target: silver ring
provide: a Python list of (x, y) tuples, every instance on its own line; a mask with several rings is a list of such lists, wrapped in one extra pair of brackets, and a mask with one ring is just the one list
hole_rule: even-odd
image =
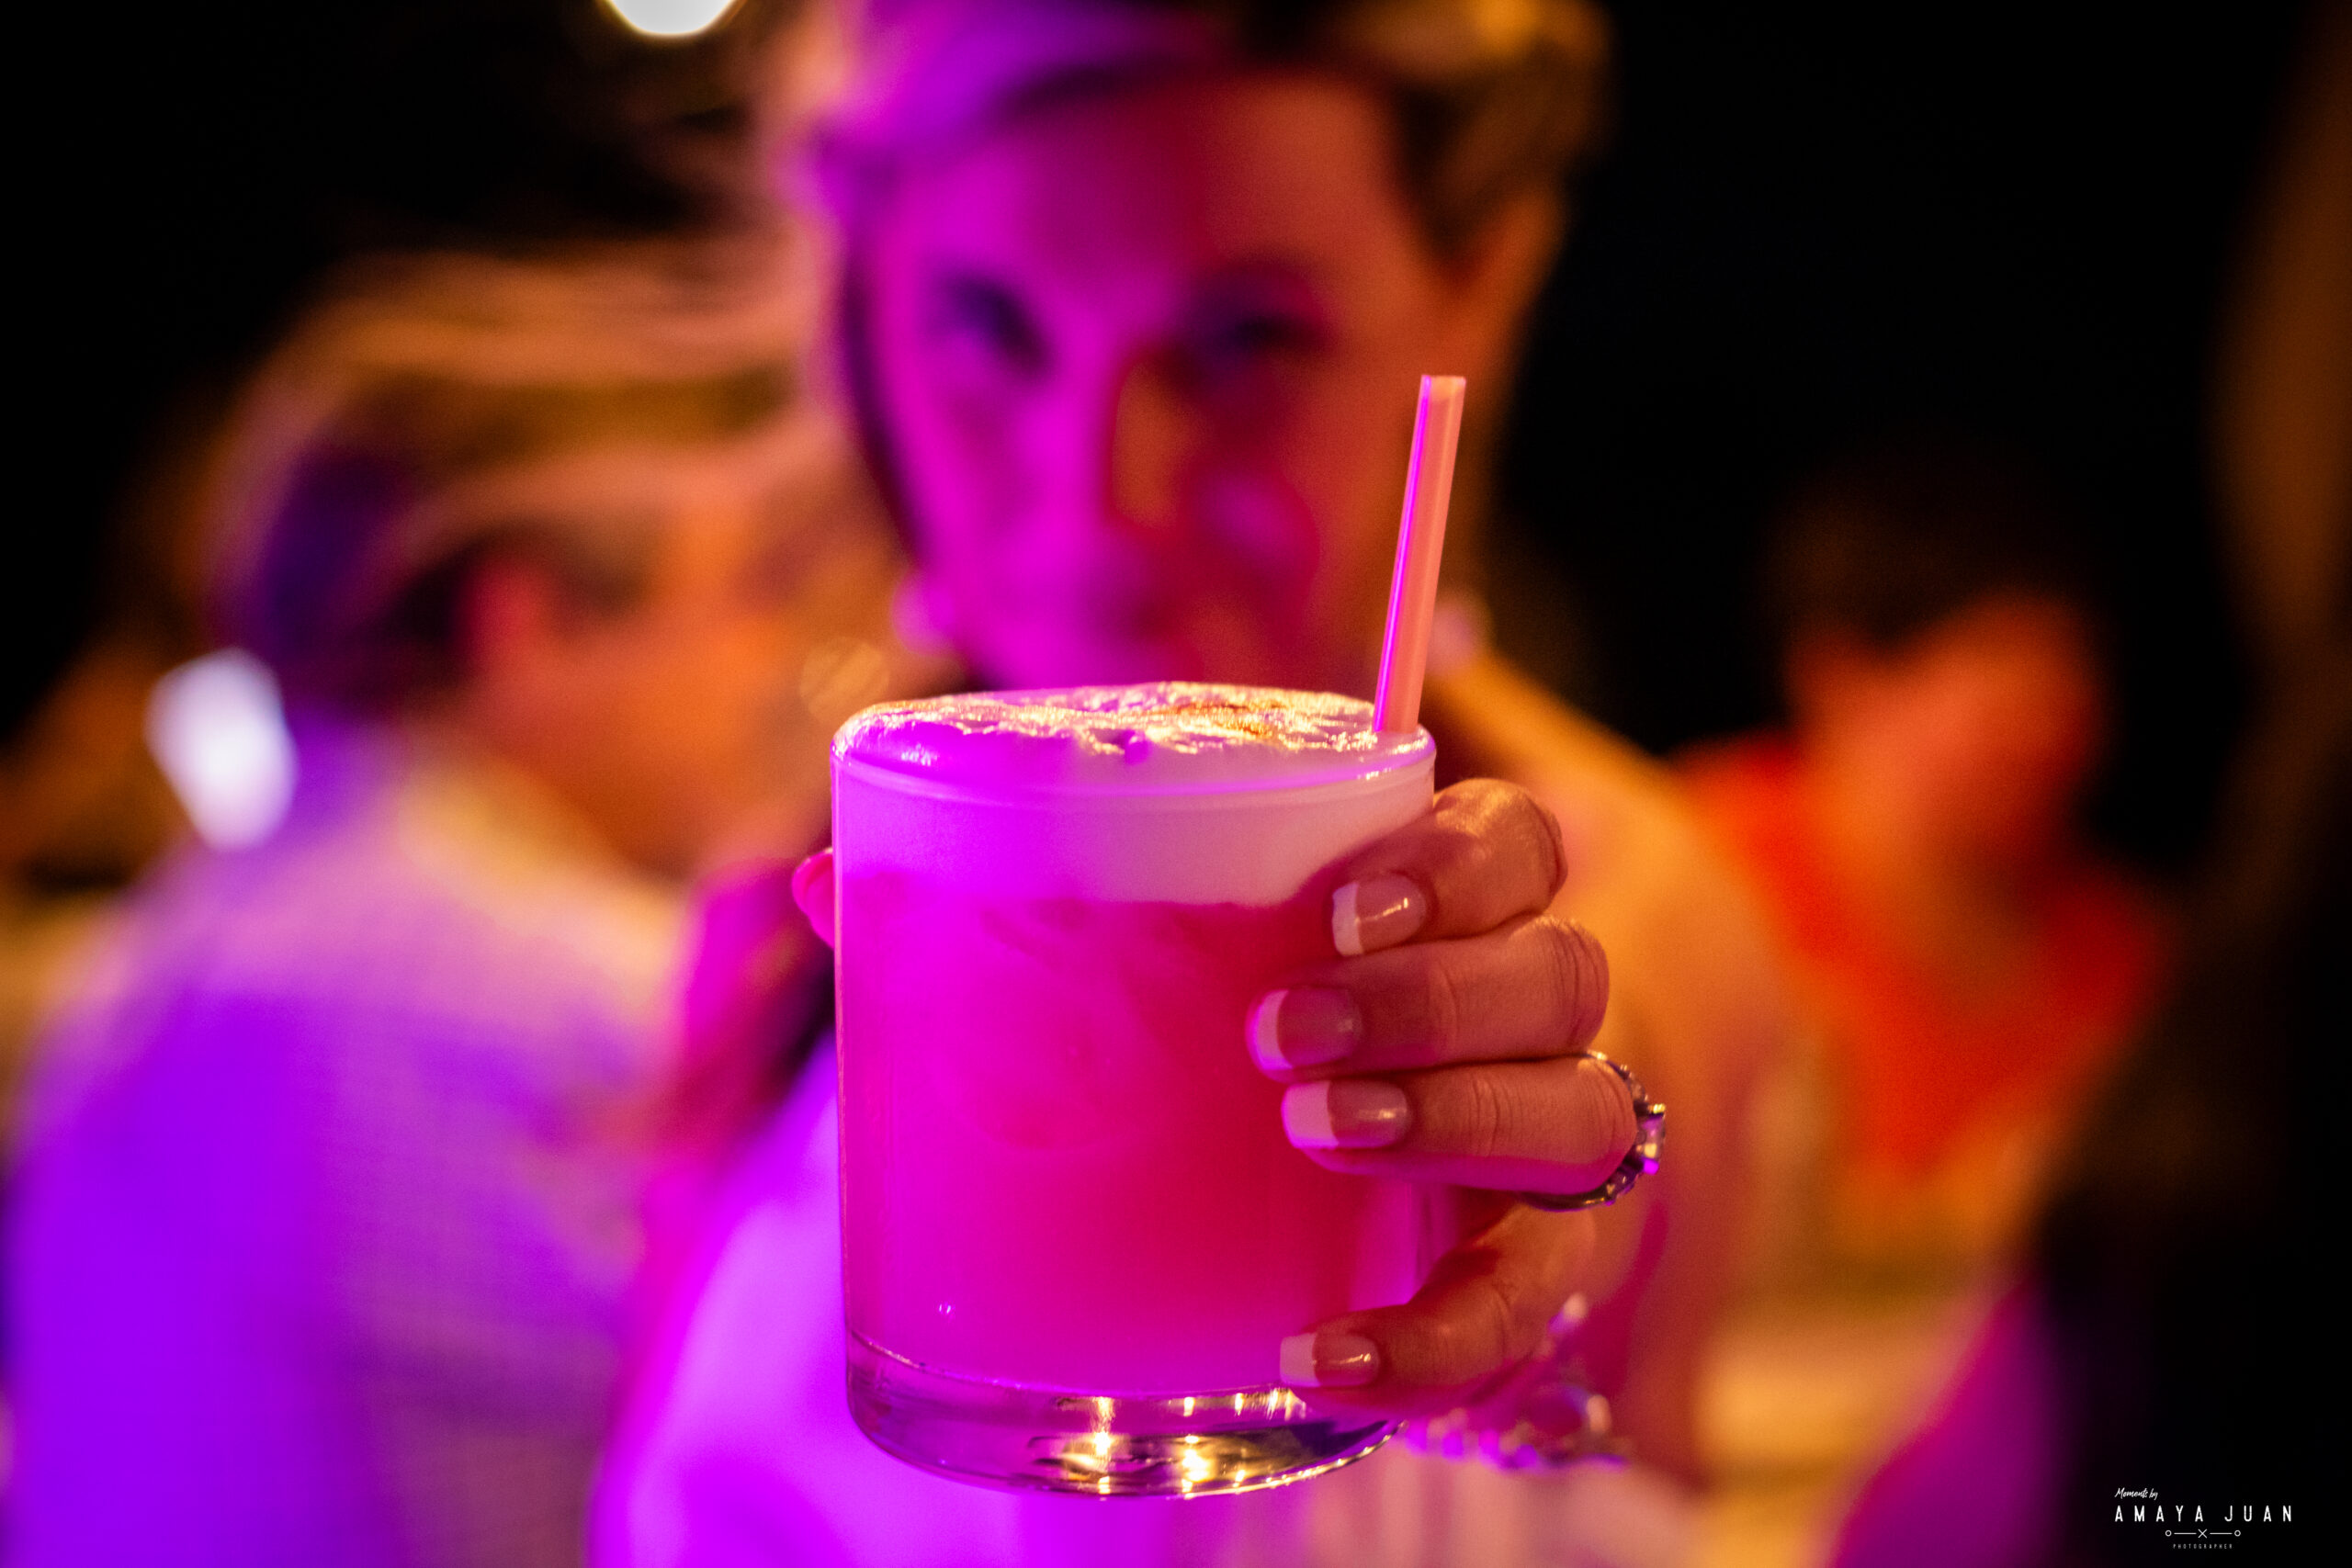
[(1545, 1212), (1572, 1212), (1611, 1205), (1634, 1188), (1642, 1178), (1656, 1172), (1659, 1166), (1667, 1108), (1651, 1100), (1637, 1077), (1624, 1065), (1597, 1051), (1585, 1053), (1585, 1058), (1605, 1066), (1622, 1081), (1631, 1095), (1637, 1128), (1635, 1140), (1617, 1167), (1598, 1187), (1580, 1193), (1566, 1195), (1522, 1191), (1520, 1201)]

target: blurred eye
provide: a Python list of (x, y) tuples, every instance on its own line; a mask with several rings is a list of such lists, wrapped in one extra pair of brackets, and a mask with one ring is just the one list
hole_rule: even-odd
[(935, 283), (922, 319), (922, 337), (938, 360), (935, 367), (957, 382), (989, 384), (1029, 379), (1046, 369), (1046, 355), (1042, 334), (1031, 314), (1007, 287), (988, 278), (953, 275)]
[(1210, 290), (1191, 311), (1184, 338), (1189, 374), (1201, 392), (1212, 396), (1245, 395), (1261, 389), (1266, 378), (1292, 370), (1328, 347), (1331, 334), (1323, 312), (1303, 289), (1274, 279), (1250, 279)]

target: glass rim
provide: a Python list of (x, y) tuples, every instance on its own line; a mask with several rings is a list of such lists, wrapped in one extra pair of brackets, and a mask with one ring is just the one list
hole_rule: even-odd
[(835, 752), (831, 760), (833, 776), (912, 796), (973, 806), (1041, 806), (1167, 804), (1207, 809), (1258, 807), (1275, 796), (1291, 803), (1319, 794), (1344, 795), (1403, 774), (1434, 769), (1435, 746), (1424, 729), (1412, 750), (1335, 761), (1332, 767), (1251, 779), (1183, 779), (1150, 781), (1095, 777), (1016, 780), (987, 783), (946, 777), (869, 758)]

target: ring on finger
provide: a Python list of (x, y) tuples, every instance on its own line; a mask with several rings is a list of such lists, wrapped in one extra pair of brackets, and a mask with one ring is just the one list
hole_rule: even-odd
[(1584, 1053), (1585, 1058), (1602, 1066), (1617, 1077), (1631, 1095), (1636, 1123), (1636, 1134), (1630, 1148), (1615, 1168), (1595, 1188), (1573, 1195), (1529, 1191), (1520, 1193), (1521, 1201), (1545, 1212), (1569, 1212), (1602, 1207), (1614, 1202), (1659, 1167), (1667, 1108), (1650, 1100), (1639, 1079), (1626, 1066), (1597, 1051)]

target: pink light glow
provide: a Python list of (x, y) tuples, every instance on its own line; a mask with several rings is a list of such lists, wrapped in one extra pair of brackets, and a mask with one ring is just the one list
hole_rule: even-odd
[(944, 881), (886, 870), (844, 878), (842, 984), (848, 1314), (853, 1333), (948, 1373), (1094, 1393), (1194, 1393), (1273, 1384), (1281, 1339), (1339, 1312), (1405, 1300), (1418, 1282), (1412, 1189), (1322, 1170), (1283, 1138), (1279, 1086), (1256, 1069), (1242, 1046), (1247, 1007), (1281, 971), (1329, 952), (1321, 899), (1310, 897), (1269, 908), (977, 897)]
[(1408, 1187), (1325, 1171), (1284, 1137), (1281, 1087), (1258, 1070), (1246, 1049), (1248, 1009), (1286, 972), (1330, 954), (1329, 862), (1429, 809), (1433, 750), (1426, 735), (1376, 737), (1362, 700), (1260, 688), (1164, 683), (945, 698), (873, 708), (842, 730), (833, 766), (847, 1300), (852, 1331), (878, 1348), (950, 1374), (1091, 1393), (1193, 1393), (1273, 1385), (1282, 1339), (1339, 1312), (1404, 1301), (1417, 1283), (1418, 1201)]

